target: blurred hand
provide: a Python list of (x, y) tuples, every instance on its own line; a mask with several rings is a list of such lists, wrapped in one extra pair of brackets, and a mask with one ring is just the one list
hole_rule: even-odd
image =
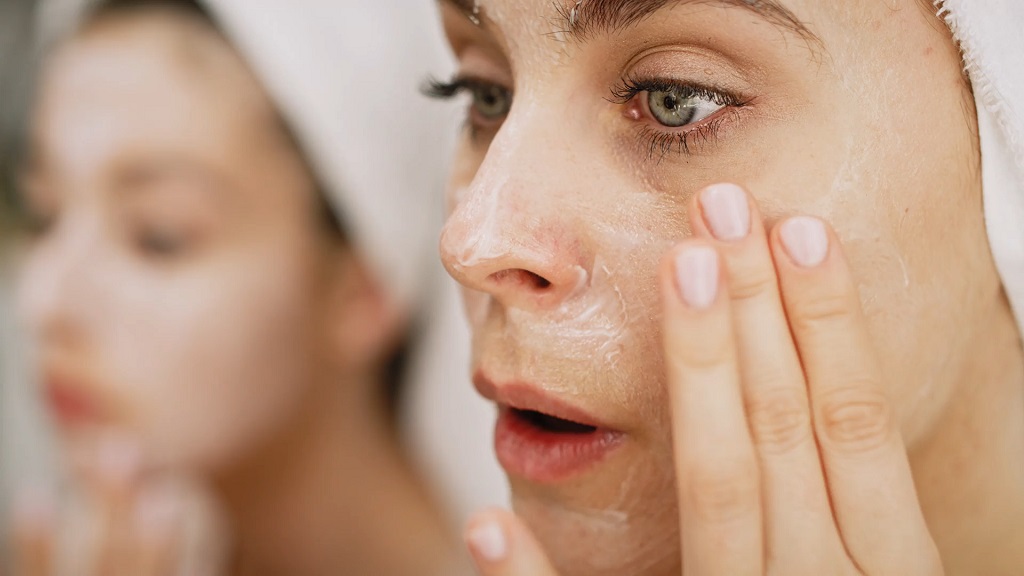
[(53, 495), (37, 489), (28, 491), (16, 502), (13, 529), (13, 549), (16, 560), (15, 576), (176, 576), (181, 573), (187, 520), (190, 515), (181, 483), (164, 476), (143, 476), (143, 457), (136, 444), (126, 439), (107, 438), (93, 448), (74, 456), (75, 477), (80, 480), (76, 498), (59, 507)]
[[(859, 297), (836, 234), (817, 218), (789, 218), (767, 233), (753, 199), (736, 186), (713, 186), (695, 198), (690, 211), (694, 235), (675, 248), (665, 260), (658, 276), (663, 297), (665, 358), (667, 367), (684, 575), (689, 576), (818, 576), (824, 574), (934, 576), (943, 574), (939, 554), (923, 518), (906, 453), (864, 321)], [(467, 529), (467, 540), (481, 573), (487, 576), (557, 576), (541, 547), (521, 521), (508, 512), (488, 511), (476, 518)]]

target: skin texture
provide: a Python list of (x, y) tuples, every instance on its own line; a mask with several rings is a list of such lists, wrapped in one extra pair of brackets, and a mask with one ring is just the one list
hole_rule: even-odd
[[(809, 214), (830, 222), (846, 253), (895, 423), (906, 445), (921, 506), (948, 573), (1004, 573), (1008, 547), (1021, 533), (1022, 348), (985, 241), (973, 102), (948, 31), (916, 2), (781, 2), (812, 31), (814, 38), (773, 27), (747, 10), (710, 3), (671, 3), (655, 16), (609, 34), (594, 31), (582, 42), (567, 37), (549, 1), (481, 1), (482, 26), (476, 26), (459, 10), (443, 2), (446, 29), (462, 75), (515, 92), (509, 115), (492, 121), (470, 108), (470, 129), (457, 156), (441, 253), (449, 272), (462, 283), (474, 335), (474, 368), (496, 380), (523, 380), (587, 411), (627, 436), (622, 446), (593, 468), (565, 482), (540, 484), (511, 476), (515, 511), (525, 520), (562, 574), (677, 574), (681, 571), (670, 416), (656, 277), (659, 261), (671, 247), (691, 234), (691, 206), (695, 192), (716, 182), (735, 182), (750, 190), (768, 227), (785, 216)], [(618, 101), (613, 94), (625, 79), (653, 78), (723, 89), (739, 97), (685, 141), (663, 150), (644, 136), (661, 129), (644, 106)]]
[[(371, 574), (448, 569), (452, 549), (441, 516), (404, 458), (383, 401), (384, 367), (404, 330), (402, 314), (336, 232), (329, 230), (315, 182), (260, 84), (227, 42), (200, 18), (171, 9), (149, 7), (102, 17), (79, 32), (49, 58), (34, 116), (33, 155), (25, 173), (26, 202), (39, 224), (21, 275), (21, 309), (37, 344), (40, 378), (86, 395), (95, 412), (86, 422), (62, 423), (59, 433), (69, 454), (86, 454), (75, 478), (102, 511), (150, 492), (146, 482), (177, 474), (200, 477), (226, 511), (236, 549), (232, 565), (239, 573)], [(113, 501), (86, 479), (114, 437), (122, 476), (129, 476)], [(384, 534), (400, 538), (406, 531), (420, 536), (402, 554), (384, 550)], [(133, 515), (114, 514), (123, 529)], [(382, 501), (361, 496), (371, 491)]]

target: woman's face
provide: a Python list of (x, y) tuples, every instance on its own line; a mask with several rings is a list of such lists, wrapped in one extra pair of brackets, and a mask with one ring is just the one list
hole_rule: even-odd
[(327, 260), (341, 261), (319, 217), (314, 185), (298, 154), (280, 126), (261, 87), (226, 43), (191, 17), (170, 11), (106, 17), (61, 48), (47, 65), (34, 119), (32, 160), (26, 174), (26, 200), (40, 225), (22, 276), (21, 307), (38, 343), (40, 376), (49, 404), (67, 441), (80, 442), (111, 428), (139, 436), (157, 462), (214, 469), (238, 458), (283, 427), (309, 394), (321, 360)]
[(448, 271), (464, 285), (467, 310), (474, 332), (474, 373), (479, 390), (503, 407), (497, 428), (496, 451), (512, 482), (516, 510), (527, 519), (566, 574), (677, 574), (678, 533), (655, 277), (657, 262), (672, 245), (688, 235), (686, 205), (696, 190), (717, 182), (737, 182), (753, 192), (770, 221), (798, 212), (823, 217), (837, 228), (851, 260), (910, 449), (925, 444), (969, 368), (975, 330), (1002, 303), (983, 228), (975, 112), (956, 49), (944, 25), (917, 0), (820, 2), (816, 0), (741, 1), (721, 0), (482, 0), (478, 3), (442, 0), (445, 28), (461, 67), (456, 84), (434, 87), (442, 95), (464, 90), (474, 97), (450, 187), (450, 213), (440, 246)]

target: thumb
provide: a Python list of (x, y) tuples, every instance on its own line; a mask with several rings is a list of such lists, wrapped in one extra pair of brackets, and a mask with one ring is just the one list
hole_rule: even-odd
[(481, 576), (558, 576), (540, 545), (525, 524), (510, 512), (498, 509), (490, 509), (475, 516), (468, 524), (465, 534), (465, 540)]

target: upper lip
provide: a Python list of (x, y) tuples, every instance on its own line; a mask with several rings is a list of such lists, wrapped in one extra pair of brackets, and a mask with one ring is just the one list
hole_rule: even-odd
[(89, 387), (72, 377), (54, 370), (50, 370), (45, 372), (44, 383), (47, 395), (52, 399), (60, 399), (65, 410), (70, 405), (74, 412), (71, 416), (78, 418), (99, 416), (99, 407), (94, 396), (90, 391)]
[(526, 382), (518, 381), (497, 382), (489, 377), (481, 370), (474, 374), (473, 380), (474, 386), (480, 395), (489, 400), (516, 410), (537, 412), (560, 419), (596, 428), (610, 430), (603, 422), (586, 411), (559, 398), (554, 394), (544, 390), (537, 386)]

